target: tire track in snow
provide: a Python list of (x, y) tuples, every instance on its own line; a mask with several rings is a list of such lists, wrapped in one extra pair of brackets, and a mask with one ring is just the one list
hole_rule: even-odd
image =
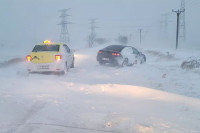
[(28, 114), (23, 115), (25, 116), (17, 123), (19, 123), (21, 124), (9, 130), (8, 133), (14, 133), (15, 131), (15, 133), (19, 132), (20, 133), (21, 129), (23, 125), (27, 125), (26, 124), (31, 118), (32, 117), (36, 115), (37, 115), (38, 112), (44, 108), (47, 104), (46, 102), (37, 101), (37, 102), (33, 104), (33, 105), (27, 113)]

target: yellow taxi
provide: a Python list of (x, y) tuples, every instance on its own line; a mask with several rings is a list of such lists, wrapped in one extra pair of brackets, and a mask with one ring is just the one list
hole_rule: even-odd
[(59, 43), (54, 43), (48, 40), (45, 40), (43, 43), (36, 45), (35, 46), (30, 54), (26, 56), (27, 64), (27, 68), (28, 72), (32, 73), (35, 72), (53, 72), (66, 73), (69, 68), (73, 68), (74, 66), (74, 54), (72, 50), (65, 44)]

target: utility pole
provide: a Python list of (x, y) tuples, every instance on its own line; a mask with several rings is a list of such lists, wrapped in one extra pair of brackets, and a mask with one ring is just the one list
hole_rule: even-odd
[(142, 42), (142, 30), (144, 29), (139, 29), (140, 39), (140, 46)]
[(98, 19), (92, 19), (88, 20), (90, 21), (90, 28), (91, 32), (89, 36), (89, 41), (88, 39), (89, 43), (89, 47), (93, 47), (96, 36), (95, 28), (96, 29), (97, 28), (95, 24), (96, 24), (96, 20)]
[(179, 28), (180, 26), (179, 32), (179, 36), (184, 42), (186, 38), (186, 30), (185, 17), (185, 0), (181, 0), (181, 9), (179, 10), (183, 11), (184, 11), (184, 12), (180, 14), (180, 23)]
[(71, 16), (67, 14), (67, 11), (71, 9), (70, 8), (66, 9), (60, 10), (61, 14), (59, 17), (61, 18), (61, 22), (57, 25), (61, 25), (60, 41), (60, 42), (65, 43), (67, 43), (69, 46), (70, 42), (70, 38), (68, 30), (68, 24), (73, 24), (66, 19), (68, 18), (66, 17)]
[(129, 36), (129, 42), (132, 42), (133, 40), (133, 35), (131, 33)]
[(179, 31), (179, 18), (181, 13), (185, 11), (184, 10), (182, 11), (180, 10), (176, 11), (172, 10), (173, 13), (174, 11), (177, 15), (177, 25), (176, 38), (176, 49), (178, 49), (178, 45)]

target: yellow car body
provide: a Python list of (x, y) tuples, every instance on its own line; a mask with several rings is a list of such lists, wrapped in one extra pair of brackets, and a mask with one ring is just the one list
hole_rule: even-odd
[(59, 72), (66, 73), (68, 69), (74, 67), (74, 55), (73, 53), (66, 44), (59, 43), (55, 43), (47, 42), (49, 43), (44, 43), (36, 45), (35, 46), (30, 54), (26, 56), (27, 62), (27, 68), (28, 72)]

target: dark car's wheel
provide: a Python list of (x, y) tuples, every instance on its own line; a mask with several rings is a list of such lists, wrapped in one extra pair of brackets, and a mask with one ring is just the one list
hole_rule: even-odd
[(140, 60), (140, 64), (144, 64), (146, 61), (146, 57), (143, 53), (142, 55), (142, 59)]
[(121, 67), (128, 66), (129, 63), (128, 58), (125, 58), (122, 63), (121, 66)]

